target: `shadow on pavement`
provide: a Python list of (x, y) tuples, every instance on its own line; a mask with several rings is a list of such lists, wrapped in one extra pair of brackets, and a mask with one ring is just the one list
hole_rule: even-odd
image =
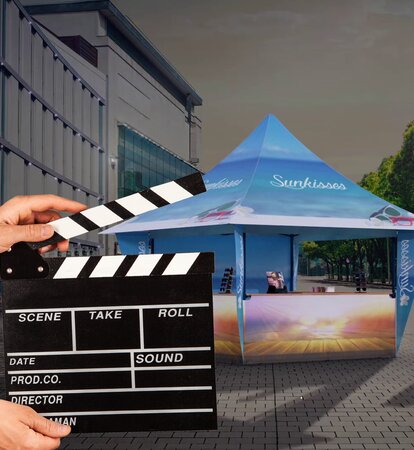
[[(277, 424), (279, 449), (294, 448), (295, 445), (317, 445), (322, 443), (333, 444), (344, 430), (344, 422), (351, 428), (357, 426), (359, 411), (366, 409), (370, 402), (370, 394), (379, 387), (368, 380), (390, 363), (389, 359), (374, 359), (370, 360), (338, 361), (331, 361), (308, 363), (294, 363), (274, 365), (277, 411)], [(350, 411), (355, 413), (355, 418), (349, 415)]]

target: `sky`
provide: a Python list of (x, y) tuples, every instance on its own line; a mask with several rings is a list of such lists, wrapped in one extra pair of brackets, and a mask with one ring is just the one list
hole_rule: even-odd
[(311, 150), (333, 167), (355, 181), (359, 181), (364, 174), (376, 169), (384, 157), (394, 154), (400, 149), (405, 126), (414, 116), (414, 2), (409, 0), (135, 0), (114, 0), (115, 4), (130, 18), (195, 89), (204, 101), (199, 114), (203, 124), (201, 168), (207, 171), (227, 155), (270, 113), (280, 119), (289, 130)]

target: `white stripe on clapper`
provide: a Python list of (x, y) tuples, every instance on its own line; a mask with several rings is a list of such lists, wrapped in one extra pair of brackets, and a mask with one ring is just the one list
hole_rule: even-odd
[(200, 253), (183, 253), (181, 254), (175, 254), (173, 258), (165, 270), (164, 269), (163, 275), (183, 275), (187, 274), (189, 270), (196, 260)]
[(88, 232), (88, 230), (78, 224), (69, 217), (65, 217), (49, 223), (53, 227), (54, 231), (64, 238), (68, 239), (84, 234)]
[(113, 212), (104, 205), (100, 205), (86, 210), (81, 212), (81, 214), (93, 222), (99, 227), (102, 227), (116, 223), (123, 219)]
[(65, 259), (53, 278), (56, 279), (66, 279), (77, 278), (77, 277), (89, 259), (89, 257), (75, 257), (71, 258), (65, 258)]
[(137, 193), (117, 200), (115, 201), (134, 215), (138, 215), (152, 210), (157, 209), (157, 206), (152, 203), (148, 200), (143, 197), (140, 193)]
[(88, 278), (113, 277), (115, 273), (125, 258), (125, 255), (117, 255), (115, 256), (103, 256), (98, 263)]
[(150, 254), (146, 255), (139, 255), (131, 267), (126, 275), (127, 277), (134, 276), (146, 276), (150, 275), (156, 265), (159, 261), (163, 255), (161, 254)]
[(192, 194), (188, 191), (175, 182), (171, 181), (151, 188), (151, 190), (166, 200), (170, 203), (174, 203), (188, 198), (192, 197)]

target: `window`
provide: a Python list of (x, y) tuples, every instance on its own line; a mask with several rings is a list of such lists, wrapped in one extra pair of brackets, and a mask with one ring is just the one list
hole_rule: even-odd
[(199, 171), (188, 163), (136, 132), (124, 126), (119, 126), (118, 159), (118, 196), (123, 197), (160, 184), (197, 172)]

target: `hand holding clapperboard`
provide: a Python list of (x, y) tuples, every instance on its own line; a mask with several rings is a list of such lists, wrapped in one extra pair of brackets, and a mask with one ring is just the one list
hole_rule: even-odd
[(47, 418), (71, 426), (74, 432), (204, 429), (217, 428), (214, 362), (214, 347), (211, 274), (214, 270), (213, 255), (208, 253), (159, 254), (92, 257), (42, 258), (35, 249), (62, 241), (204, 192), (205, 187), (200, 174), (194, 174), (48, 223), (56, 230), (52, 238), (41, 243), (18, 243), (0, 257), (0, 275), (4, 283), (3, 303), (5, 348), (6, 394), (9, 401), (29, 406)]

